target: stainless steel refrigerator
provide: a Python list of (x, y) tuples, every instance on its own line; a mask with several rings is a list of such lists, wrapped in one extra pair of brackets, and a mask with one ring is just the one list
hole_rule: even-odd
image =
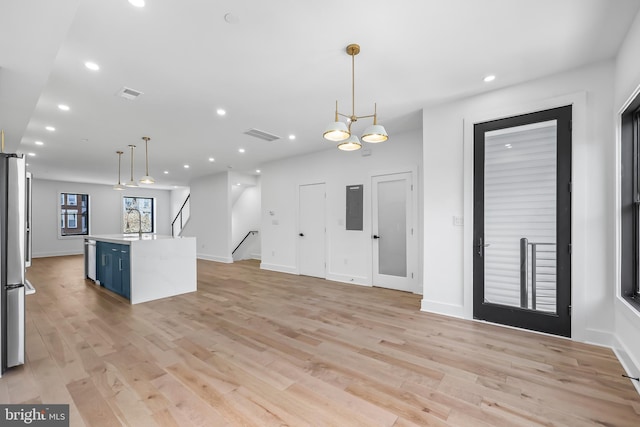
[(25, 360), (25, 276), (27, 249), (26, 243), (27, 223), (27, 186), (25, 158), (21, 155), (0, 153), (0, 275), (1, 279), (0, 288), (0, 348), (1, 366), (0, 377), (8, 368), (23, 364)]

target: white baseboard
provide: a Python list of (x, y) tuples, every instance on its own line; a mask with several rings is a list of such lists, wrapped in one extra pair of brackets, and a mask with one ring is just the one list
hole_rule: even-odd
[(195, 256), (199, 259), (212, 261), (224, 263), (233, 263), (233, 258), (229, 257), (222, 257), (205, 254), (198, 254)]
[(285, 273), (298, 275), (297, 269), (296, 267), (280, 265), (273, 264), (269, 264), (262, 262), (261, 261), (260, 268), (262, 269), (272, 271)]
[(612, 348), (616, 348), (616, 339), (612, 332), (608, 331), (599, 330), (593, 329), (587, 329), (580, 335), (576, 334), (572, 338), (573, 340), (605, 347)]
[(470, 320), (465, 315), (465, 311), (463, 306), (459, 305), (448, 304), (437, 302), (427, 300), (423, 298), (421, 302), (421, 311), (429, 312), (437, 314), (449, 316), (464, 319)]
[(32, 258), (40, 258), (53, 257), (64, 256), (79, 255), (83, 255), (84, 253), (83, 251), (79, 251), (75, 250), (75, 251), (50, 252), (38, 253), (34, 253), (32, 254)]
[(369, 278), (360, 276), (353, 276), (331, 273), (326, 274), (326, 280), (329, 280), (338, 282), (370, 287), (372, 286), (370, 282)]
[[(640, 364), (636, 362), (628, 351), (625, 345), (619, 340), (617, 336), (613, 335), (614, 344), (612, 345), (612, 349), (616, 355), (627, 375), (634, 377), (638, 377), (640, 374)], [(640, 381), (630, 380), (638, 393), (640, 395)]]

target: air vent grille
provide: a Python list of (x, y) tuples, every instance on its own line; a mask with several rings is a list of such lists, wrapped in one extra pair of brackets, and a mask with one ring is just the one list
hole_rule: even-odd
[(118, 91), (117, 96), (130, 100), (134, 100), (138, 97), (144, 93), (127, 87), (123, 87)]
[(247, 135), (255, 137), (264, 140), (269, 141), (273, 141), (279, 139), (280, 139), (280, 137), (276, 135), (271, 134), (267, 132), (253, 128), (243, 132)]

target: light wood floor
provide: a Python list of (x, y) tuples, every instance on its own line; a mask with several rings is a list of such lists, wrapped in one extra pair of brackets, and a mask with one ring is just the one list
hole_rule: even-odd
[(261, 271), (256, 261), (227, 264), (198, 261), (198, 292), (135, 306), (83, 279), (82, 256), (35, 259), (27, 275), (38, 291), (27, 298), (27, 364), (8, 371), (0, 381), (0, 403), (69, 403), (72, 426), (239, 426), (483, 426), (640, 426), (640, 399), (611, 350), (572, 341), (419, 312), (420, 296), (389, 290), (340, 284), (318, 279)]

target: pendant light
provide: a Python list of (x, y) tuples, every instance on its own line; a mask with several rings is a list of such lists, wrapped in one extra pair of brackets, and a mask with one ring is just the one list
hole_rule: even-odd
[(130, 181), (124, 185), (128, 187), (138, 187), (138, 185), (134, 179), (133, 175), (134, 165), (134, 149), (137, 147), (134, 145), (127, 145), (130, 147), (131, 157), (131, 172)]
[(140, 183), (145, 184), (153, 184), (155, 181), (153, 177), (149, 176), (148, 159), (148, 143), (150, 139), (150, 137), (145, 136), (141, 138), (145, 141), (145, 163), (146, 167), (145, 172), (145, 176), (144, 176), (140, 179)]
[[(374, 103), (374, 114), (370, 115), (358, 116), (355, 113), (355, 56), (359, 54), (361, 47), (357, 44), (349, 44), (346, 49), (347, 54), (351, 56), (352, 60), (352, 110), (351, 115), (346, 115), (338, 112), (338, 102), (336, 100), (335, 120), (326, 127), (323, 133), (323, 137), (328, 140), (340, 143), (337, 148), (347, 151), (353, 151), (361, 148), (361, 144), (357, 138), (351, 132), (351, 125), (359, 119), (368, 118), (373, 118), (373, 124), (366, 128), (362, 136), (362, 140), (371, 143), (376, 143), (388, 140), (388, 135), (383, 126), (377, 124), (377, 105)], [(339, 116), (347, 118), (348, 126), (343, 122), (339, 121)]]
[(126, 188), (121, 182), (121, 156), (123, 153), (123, 151), (116, 151), (116, 152), (118, 156), (118, 183), (112, 187), (115, 190), (123, 190)]
[(354, 151), (360, 149), (362, 146), (357, 136), (352, 134), (350, 137), (343, 141), (338, 144), (338, 148), (341, 150), (346, 151)]

